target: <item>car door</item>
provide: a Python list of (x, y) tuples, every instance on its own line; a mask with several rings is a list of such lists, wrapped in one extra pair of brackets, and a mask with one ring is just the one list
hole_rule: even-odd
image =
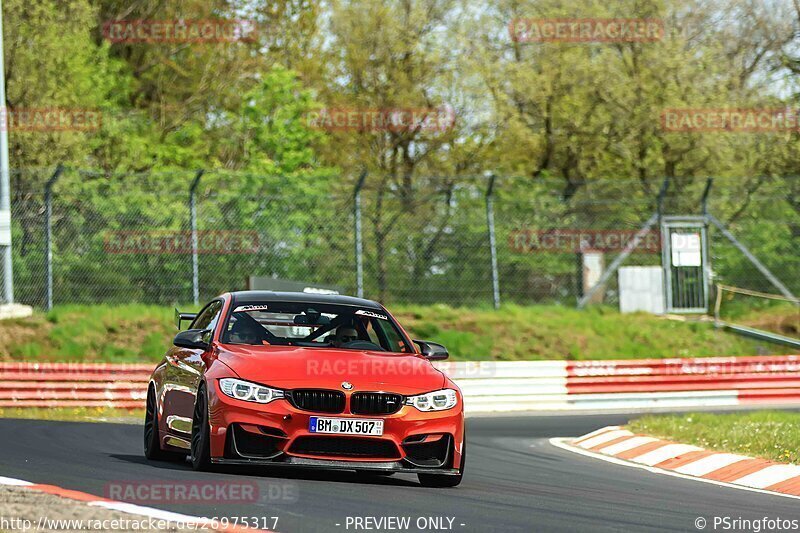
[[(206, 368), (204, 357), (205, 350), (174, 347), (166, 355), (167, 360), (165, 386), (163, 401), (163, 419), (168, 432), (182, 436), (191, 435), (191, 422), (196, 392)], [(214, 300), (204, 307), (192, 323), (189, 329), (199, 329), (208, 331), (203, 338), (210, 344), (213, 332), (219, 320), (223, 306), (222, 300)]]

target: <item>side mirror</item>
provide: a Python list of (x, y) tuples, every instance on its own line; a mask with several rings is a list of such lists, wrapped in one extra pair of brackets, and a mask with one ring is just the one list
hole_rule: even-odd
[(193, 349), (207, 350), (209, 346), (206, 335), (210, 332), (206, 330), (193, 329), (181, 332), (174, 337), (173, 344), (178, 347)]
[(418, 345), (423, 356), (430, 360), (445, 360), (449, 358), (449, 354), (446, 348), (440, 344), (428, 341), (414, 340), (414, 343)]

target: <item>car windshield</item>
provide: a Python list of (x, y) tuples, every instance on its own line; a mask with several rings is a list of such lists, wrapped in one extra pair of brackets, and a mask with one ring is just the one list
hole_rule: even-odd
[(264, 302), (260, 303), (236, 304), (225, 327), (222, 341), (231, 344), (299, 346), (317, 348), (331, 348), (408, 353), (412, 351), (395, 323), (381, 310), (346, 305), (316, 304), (288, 302)]

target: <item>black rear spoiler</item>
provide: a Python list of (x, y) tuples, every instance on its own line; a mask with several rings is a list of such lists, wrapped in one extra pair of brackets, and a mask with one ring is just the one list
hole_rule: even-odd
[(180, 332), (181, 328), (181, 322), (186, 321), (193, 321), (196, 317), (198, 313), (187, 313), (179, 312), (177, 308), (175, 310), (175, 319), (177, 328)]

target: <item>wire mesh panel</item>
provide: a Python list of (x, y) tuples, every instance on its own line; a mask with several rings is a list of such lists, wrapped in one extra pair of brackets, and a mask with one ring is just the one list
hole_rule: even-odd
[[(749, 251), (796, 296), (800, 293), (800, 255), (797, 251), (800, 244), (800, 206), (797, 202), (800, 180), (796, 176), (758, 180), (716, 179), (714, 186), (715, 193), (711, 197), (709, 210), (727, 229), (734, 238)], [(771, 293), (780, 292), (768, 278), (747, 257), (741, 248), (724, 235), (720, 229), (711, 224), (709, 230), (710, 252), (715, 282), (727, 285)], [(730, 200), (739, 197), (739, 202)]]
[(0, 305), (8, 303), (6, 296), (7, 295), (5, 281), (6, 276), (5, 267), (5, 262), (2, 253), (7, 253), (0, 247)]
[[(116, 303), (129, 302), (166, 303), (190, 300), (191, 268), (185, 251), (188, 226), (188, 197), (185, 185), (190, 182), (192, 173), (177, 172), (135, 176), (138, 187), (124, 188), (124, 182), (84, 173), (75, 176), (66, 176), (59, 185), (53, 209), (54, 263), (54, 291), (56, 303), (75, 301)], [(71, 177), (77, 178), (79, 185), (68, 185)], [(132, 178), (124, 175), (121, 180)]]
[(485, 205), (485, 183), (448, 181), (432, 179), (416, 190), (408, 190), (379, 184), (368, 184), (362, 193), (364, 231), (365, 295), (384, 301), (427, 304), (441, 302), (458, 305), (492, 302), (491, 263)]
[[(12, 195), (11, 208), (13, 269), (15, 301), (41, 307), (46, 304), (45, 239), (45, 218), (44, 185), (53, 170), (46, 169), (15, 169), (11, 171)], [(26, 187), (18, 186), (24, 183)]]
[(201, 299), (206, 299), (226, 291), (246, 288), (249, 276), (261, 276), (341, 287), (347, 293), (355, 293), (352, 197), (330, 193), (329, 188), (315, 184), (293, 184), (280, 176), (266, 180), (253, 176), (233, 176), (222, 173), (211, 173), (198, 192), (198, 230), (201, 244), (198, 257)]
[[(15, 293), (17, 301), (43, 308), (52, 303), (188, 303), (194, 299), (195, 256), (200, 301), (227, 291), (246, 288), (251, 275), (330, 286), (352, 295), (357, 292), (354, 193), (341, 176), (320, 176), (312, 179), (211, 170), (202, 175), (194, 192), (196, 219), (192, 228), (190, 187), (198, 175), (196, 170), (119, 175), (68, 168), (53, 182), (53, 168), (13, 172), (12, 217)], [(574, 305), (598, 280), (660, 206), (665, 215), (699, 215), (706, 179), (677, 179), (659, 200), (659, 181), (624, 178), (574, 182), (551, 178), (500, 178), (493, 188), (493, 215), (500, 301), (504, 303)], [(371, 173), (361, 191), (364, 295), (387, 303), (481, 305), (493, 304), (492, 259), (487, 205), (488, 179), (484, 177), (430, 176), (406, 181)], [(795, 294), (800, 293), (798, 244), (800, 216), (796, 201), (797, 178), (771, 178), (753, 185), (749, 179), (717, 179), (707, 209), (749, 250)], [(773, 283), (713, 224), (708, 231), (712, 282), (775, 293)], [(661, 242), (657, 223), (622, 262), (623, 266), (661, 266)], [(617, 275), (611, 275), (591, 301), (615, 306), (619, 299)], [(49, 210), (45, 193), (51, 179)]]
[[(625, 209), (620, 209), (621, 203), (602, 200), (606, 188), (620, 187), (620, 182), (587, 184), (576, 191), (566, 191), (555, 183), (542, 182), (521, 187), (502, 187), (498, 192), (498, 228), (500, 283), (504, 301), (523, 303), (541, 302), (573, 304), (597, 282), (599, 275), (630, 243), (654, 207), (653, 199), (645, 196), (626, 198)], [(659, 265), (660, 243), (657, 228), (645, 234), (625, 265)], [(593, 302), (615, 303), (618, 298), (617, 277), (611, 276)]]

